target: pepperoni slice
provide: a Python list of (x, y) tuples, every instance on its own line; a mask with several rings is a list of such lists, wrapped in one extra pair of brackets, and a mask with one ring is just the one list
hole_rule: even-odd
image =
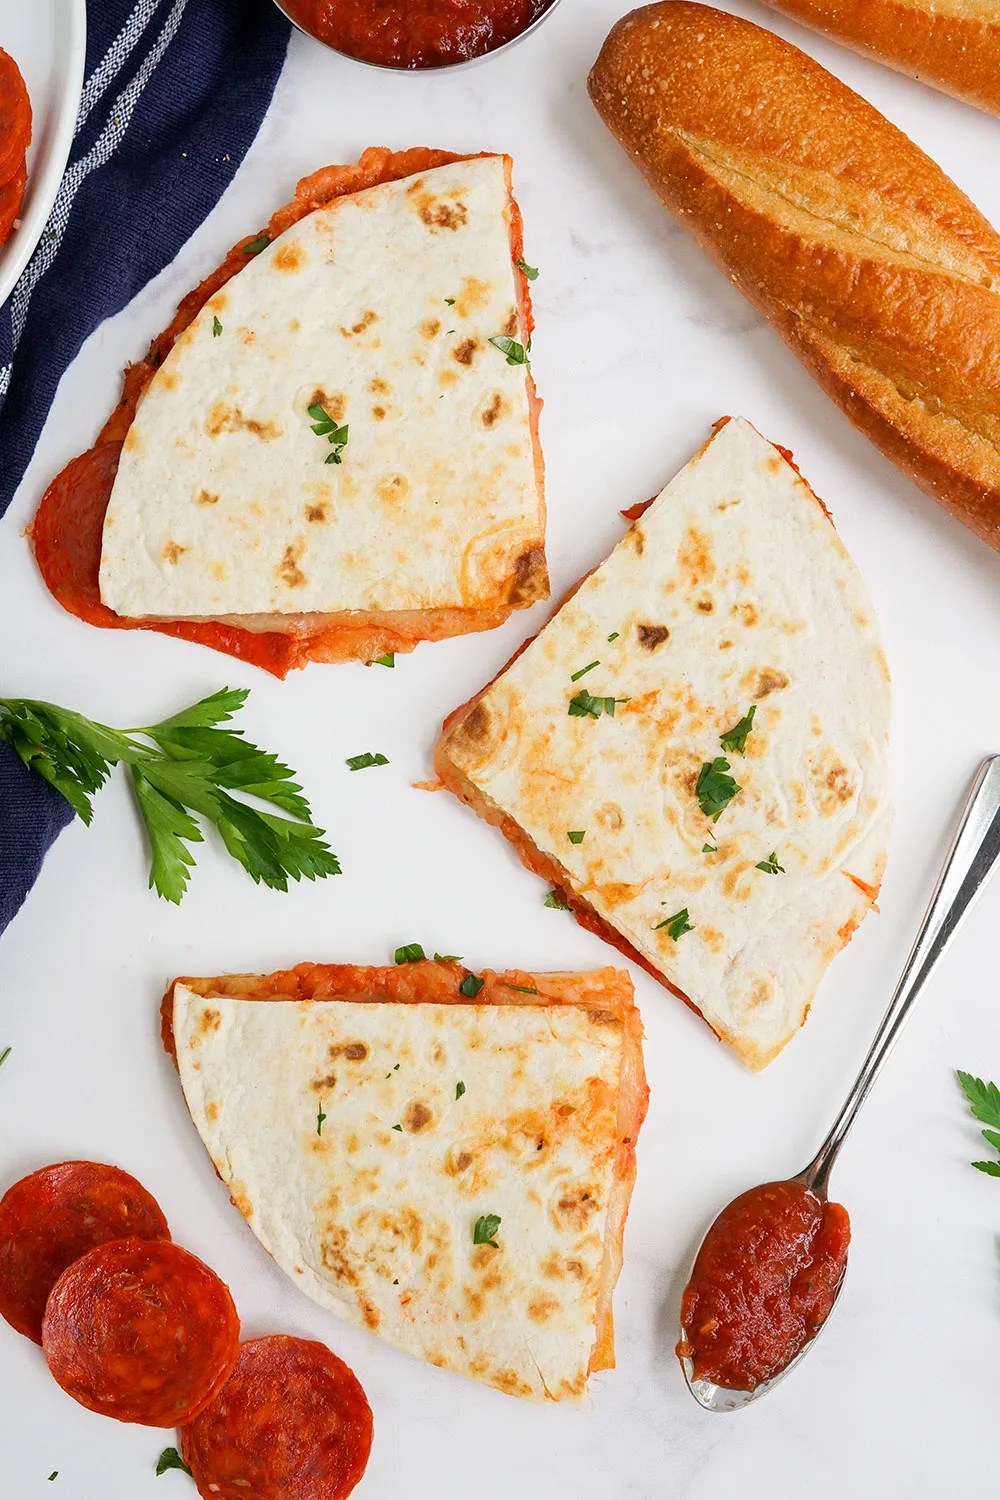
[(373, 1427), (371, 1411), (363, 1390), (353, 1372), (323, 1344), (286, 1336), (271, 1336), (243, 1343), (233, 1373), (219, 1397), (182, 1431), (182, 1453), (204, 1500), (303, 1500), (345, 1500), (364, 1474), (371, 1446)]
[(23, 159), (11, 178), (0, 186), (0, 246), (4, 243), (8, 238), (20, 211), (23, 201), (27, 178), (26, 163)]
[(15, 1183), (0, 1201), (0, 1315), (15, 1329), (41, 1345), (44, 1308), (53, 1285), (68, 1266), (97, 1245), (125, 1237), (170, 1240), (167, 1221), (155, 1200), (134, 1177), (116, 1167), (79, 1160), (48, 1166)]
[(0, 49), (0, 182), (5, 182), (14, 175), (30, 144), (32, 117), (30, 102), (26, 86), (16, 63), (8, 53)]
[(215, 1273), (190, 1253), (168, 1241), (128, 1238), (98, 1246), (66, 1268), (49, 1295), (43, 1325), (43, 1346), (49, 1369), (60, 1386), (86, 1408), (122, 1421), (170, 1428), (190, 1420), (214, 1398), (232, 1371), (239, 1351), (239, 1319), (228, 1289)]

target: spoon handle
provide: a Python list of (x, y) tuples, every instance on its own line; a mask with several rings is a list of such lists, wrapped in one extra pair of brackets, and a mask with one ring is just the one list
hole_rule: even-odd
[(837, 1155), (924, 986), (991, 875), (1000, 854), (1000, 754), (987, 758), (979, 768), (935, 889), (899, 981), (866, 1058), (839, 1115), (812, 1162), (794, 1179), (825, 1199), (829, 1176)]

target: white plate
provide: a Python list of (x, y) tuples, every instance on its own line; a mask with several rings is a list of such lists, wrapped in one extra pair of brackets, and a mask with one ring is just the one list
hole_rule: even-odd
[(0, 0), (0, 46), (16, 60), (29, 90), (33, 114), (32, 142), (28, 154), (28, 183), (19, 226), (0, 250), (0, 305), (6, 300), (40, 239), (59, 186), (70, 150), (82, 86), (86, 43), (86, 0)]

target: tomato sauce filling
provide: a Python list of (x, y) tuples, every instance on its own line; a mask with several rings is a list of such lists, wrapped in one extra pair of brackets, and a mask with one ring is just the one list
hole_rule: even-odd
[(520, 34), (551, 6), (554, 0), (283, 0), (286, 11), (304, 30), (336, 49), (358, 59), (385, 66), (407, 69), (430, 68), (460, 63), (494, 50)]
[[(205, 645), (259, 667), (280, 678), (314, 660), (374, 659), (387, 652), (409, 652), (432, 631), (416, 621), (409, 629), (377, 620), (337, 623), (299, 632), (255, 631), (222, 622), (160, 621), (119, 617), (100, 600), (99, 575), (104, 521), (123, 444), (141, 399), (162, 361), (212, 296), (247, 264), (249, 248), (262, 236), (248, 235), (232, 248), (219, 267), (182, 300), (169, 327), (151, 343), (144, 358), (124, 371), (122, 397), (90, 450), (72, 461), (49, 485), (30, 530), (36, 561), (49, 591), (68, 612), (93, 625), (113, 629), (146, 629)], [(303, 217), (337, 198), (472, 157), (421, 146), (397, 153), (378, 147), (365, 150), (356, 164), (324, 167), (299, 182), (293, 199), (274, 212), (264, 233), (271, 241)], [(539, 402), (529, 373), (527, 379), (536, 470), (541, 485), (542, 462), (538, 437)], [(511, 196), (511, 255), (515, 261), (523, 258), (523, 220)], [(447, 620), (439, 633), (452, 634), (466, 628), (492, 628), (510, 611), (497, 618), (471, 619), (466, 626)], [(526, 276), (518, 269), (521, 298), (529, 336), (534, 325)]]
[(850, 1218), (841, 1204), (823, 1202), (802, 1186), (788, 1181), (763, 1185), (738, 1196), (715, 1220), (700, 1250), (682, 1299), (681, 1320), (683, 1335), (676, 1351), (679, 1358), (692, 1361), (694, 1377), (728, 1388), (748, 1392), (780, 1373), (822, 1327), (833, 1305), (846, 1266), (850, 1235)]

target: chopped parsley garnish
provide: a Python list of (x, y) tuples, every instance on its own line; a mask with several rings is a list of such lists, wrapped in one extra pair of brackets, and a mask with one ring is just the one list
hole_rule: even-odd
[(619, 638), (619, 632), (613, 631), (607, 638), (608, 642), (610, 643)]
[(396, 1123), (391, 1128), (395, 1131), (402, 1133), (402, 1128), (401, 1124)]
[(470, 973), (464, 978), (459, 987), (460, 993), (467, 997), (472, 998), (476, 997), (484, 986), (485, 982), (484, 978), (475, 975)]
[(456, 963), (461, 962), (461, 955), (444, 955), (434, 952), (434, 961), (444, 963)]
[(312, 431), (317, 435), (325, 438), (333, 447), (333, 452), (324, 460), (328, 464), (341, 462), (341, 455), (349, 440), (349, 424), (339, 425), (319, 402), (315, 402), (306, 409), (313, 422)]
[(703, 813), (716, 821), (740, 789), (739, 784), (729, 774), (730, 764), (724, 757), (717, 757), (712, 762), (703, 764), (696, 786), (696, 794)]
[(223, 331), (223, 326), (218, 317), (214, 315), (212, 329), (213, 337), (219, 337)]
[(570, 842), (575, 845), (581, 844), (585, 837), (586, 830), (575, 830), (571, 831), (567, 831), (567, 836)]
[(724, 750), (737, 753), (744, 757), (747, 737), (752, 730), (757, 705), (751, 705), (747, 714), (743, 717), (730, 729), (720, 735), (720, 744)]
[(529, 265), (522, 259), (518, 258), (515, 263), (528, 280), (532, 281), (536, 279), (539, 273), (537, 268)]
[(456, 1085), (456, 1092), (455, 1096), (456, 1100), (460, 1099), (465, 1094), (466, 1090), (465, 1082), (459, 1081)]
[(400, 1070), (400, 1064), (398, 1063), (393, 1066), (393, 1067), (385, 1076), (387, 1080), (391, 1078), (393, 1072)]
[(374, 659), (374, 664), (393, 669), (395, 665), (394, 652), (390, 652)]
[[(975, 1119), (992, 1128), (982, 1130), (983, 1137), (994, 1150), (1000, 1151), (1000, 1091), (995, 1083), (984, 1081), (968, 1073), (958, 1071), (957, 1076)], [(1000, 1161), (972, 1161), (972, 1166), (988, 1175), (1000, 1178)]]
[(53, 1471), (48, 1477), (48, 1482), (54, 1481), (58, 1476), (58, 1471)]
[(529, 365), (528, 350), (520, 343), (505, 335), (490, 336), (488, 341), (506, 356), (507, 363), (512, 366)]
[(538, 988), (513, 984), (507, 981), (502, 981), (505, 987), (521, 992), (531, 994), (538, 994)]
[(567, 911), (571, 909), (569, 904), (559, 899), (559, 895), (556, 888), (552, 888), (548, 893), (543, 903), (545, 907), (558, 910)]
[(576, 682), (591, 670), (600, 665), (600, 660), (595, 660), (571, 675), (571, 681)]
[(327, 1116), (322, 1109), (322, 1104), (320, 1101), (317, 1112), (317, 1136), (321, 1136), (322, 1126)]
[(767, 859), (756, 863), (755, 868), (769, 874), (785, 873), (784, 868), (778, 863), (776, 853), (772, 851)]
[(456, 298), (445, 298), (444, 300), (447, 305), (451, 306), (455, 305)]
[(347, 759), (345, 763), (352, 772), (371, 767), (389, 764), (388, 758), (380, 753), (367, 752)]
[(425, 960), (425, 953), (420, 943), (411, 943), (395, 948), (394, 961), (396, 965)]
[(660, 930), (666, 927), (668, 936), (676, 942), (684, 934), (694, 930), (694, 925), (689, 923), (689, 910), (685, 907), (655, 926), (653, 930)]
[(494, 1237), (502, 1221), (501, 1217), (495, 1214), (479, 1216), (475, 1224), (473, 1232), (473, 1241), (475, 1245), (488, 1244), (493, 1248), (500, 1249)]
[[(93, 814), (92, 795), (104, 785), (114, 764), (126, 763), (151, 847), (150, 885), (162, 898), (178, 904), (185, 892), (194, 857), (189, 846), (204, 842), (195, 814), (216, 826), (229, 853), (240, 862), (254, 881), (286, 892), (289, 879), (314, 879), (340, 873), (340, 864), (324, 842), (323, 830), (312, 826), (310, 809), (289, 767), (244, 739), (240, 730), (218, 728), (244, 705), (249, 691), (224, 689), (154, 726), (118, 731), (50, 703), (23, 699), (0, 699), (0, 732), (27, 766), (59, 789), (88, 826)], [(237, 799), (238, 792), (272, 804), (291, 816), (282, 818)]]
[(243, 248), (243, 253), (248, 256), (257, 255), (271, 243), (270, 236), (266, 233), (261, 233), (259, 236), (247, 244)]
[(586, 689), (582, 689), (569, 703), (568, 712), (570, 716), (589, 716), (597, 720), (603, 712), (613, 719), (615, 715), (616, 705), (620, 703), (627, 703), (630, 698), (596, 697), (590, 694)]
[(718, 852), (718, 846), (707, 842), (702, 847), (701, 853), (711, 853)]
[(185, 1464), (178, 1451), (175, 1447), (169, 1447), (162, 1450), (156, 1465), (156, 1475), (159, 1476), (171, 1469), (179, 1469), (190, 1475), (192, 1470)]
[(1, 1068), (12, 1052), (12, 1046), (7, 1046), (0, 1054), (0, 1066)]

